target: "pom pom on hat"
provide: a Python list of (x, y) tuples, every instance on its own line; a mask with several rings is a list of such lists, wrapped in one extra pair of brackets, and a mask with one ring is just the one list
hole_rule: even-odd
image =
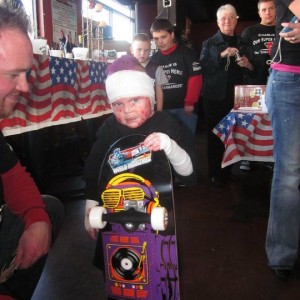
[(134, 71), (140, 71), (145, 72), (145, 70), (144, 68), (133, 55), (123, 55), (112, 63), (113, 64), (109, 64), (107, 68), (107, 75), (109, 76), (119, 71), (129, 70)]
[(145, 96), (150, 98), (152, 104), (152, 108), (154, 108), (155, 101), (154, 80), (146, 74), (143, 67), (139, 63), (134, 57), (129, 55), (125, 55), (115, 61), (115, 62), (108, 66), (107, 70), (108, 76), (106, 80), (106, 90), (109, 101), (112, 103), (120, 98), (129, 97)]

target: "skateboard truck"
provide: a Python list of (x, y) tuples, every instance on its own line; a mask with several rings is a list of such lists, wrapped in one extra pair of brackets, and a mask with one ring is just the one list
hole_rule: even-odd
[(138, 211), (133, 208), (129, 208), (128, 210), (124, 210), (119, 212), (111, 213), (107, 213), (107, 209), (102, 206), (98, 206), (91, 209), (89, 216), (89, 221), (92, 228), (102, 229), (106, 226), (107, 222), (121, 224), (126, 231), (131, 232), (136, 231), (140, 224), (151, 224), (152, 229), (155, 230), (162, 231), (166, 229), (168, 225), (168, 214), (167, 210), (163, 207), (154, 207), (151, 212), (151, 214), (146, 214), (148, 213)]

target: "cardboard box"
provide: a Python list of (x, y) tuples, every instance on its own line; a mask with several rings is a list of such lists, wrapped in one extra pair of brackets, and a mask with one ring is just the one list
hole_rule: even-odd
[(265, 95), (266, 85), (236, 85), (235, 87), (234, 110), (237, 111), (256, 111), (267, 112), (267, 109), (265, 103)]

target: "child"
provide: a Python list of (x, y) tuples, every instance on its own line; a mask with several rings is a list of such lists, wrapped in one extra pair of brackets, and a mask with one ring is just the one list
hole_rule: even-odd
[[(194, 169), (192, 161), (193, 155), (193, 144), (187, 132), (170, 116), (163, 112), (158, 112), (154, 111), (155, 97), (153, 82), (133, 56), (122, 56), (108, 67), (108, 77), (106, 81), (106, 87), (107, 95), (112, 107), (114, 114), (107, 119), (99, 129), (97, 133), (97, 139), (92, 149), (86, 162), (84, 177), (86, 181), (86, 195), (85, 226), (92, 238), (96, 239), (97, 235), (97, 230), (91, 228), (89, 224), (88, 217), (90, 211), (92, 207), (99, 205), (98, 196), (98, 178), (103, 158), (110, 147), (114, 142), (125, 136), (135, 134), (142, 134), (146, 136), (144, 143), (146, 147), (153, 151), (164, 150), (171, 164), (175, 175), (182, 183), (189, 184), (194, 184), (196, 181)], [(95, 264), (99, 265), (99, 261), (95, 261)]]
[(162, 67), (155, 63), (150, 61), (149, 57), (151, 49), (151, 41), (149, 35), (142, 33), (140, 33), (135, 35), (132, 42), (131, 49), (130, 49), (132, 54), (139, 62), (145, 69), (147, 74), (152, 78), (155, 79), (156, 106), (156, 111), (162, 111), (163, 107), (163, 91), (162, 86), (169, 82), (164, 72)]

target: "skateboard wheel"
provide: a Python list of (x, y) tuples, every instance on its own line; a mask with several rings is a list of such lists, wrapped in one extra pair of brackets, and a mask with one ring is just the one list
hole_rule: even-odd
[(165, 207), (155, 207), (152, 209), (151, 216), (151, 226), (153, 229), (154, 230), (162, 231), (166, 229), (168, 225), (168, 213)]
[(102, 229), (106, 226), (107, 222), (106, 221), (102, 221), (102, 216), (107, 213), (107, 210), (102, 206), (97, 206), (92, 208), (89, 214), (89, 222), (92, 228)]

